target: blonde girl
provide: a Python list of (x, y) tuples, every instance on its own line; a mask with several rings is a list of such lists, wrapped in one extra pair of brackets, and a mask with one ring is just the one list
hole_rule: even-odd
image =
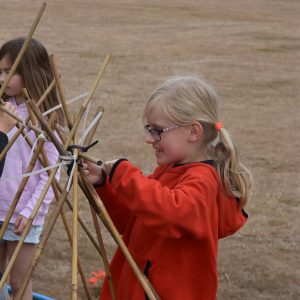
[[(84, 165), (90, 180), (94, 185), (139, 267), (149, 279), (161, 299), (180, 300), (215, 300), (217, 288), (217, 259), (218, 239), (233, 234), (245, 223), (247, 216), (243, 209), (249, 199), (251, 184), (250, 173), (241, 161), (227, 131), (220, 121), (218, 113), (218, 102), (216, 93), (210, 85), (201, 79), (193, 77), (176, 77), (168, 80), (155, 90), (146, 105), (144, 115), (146, 135), (146, 142), (153, 147), (158, 166), (150, 176), (144, 176), (140, 170), (124, 159), (107, 161), (102, 169), (88, 162)], [(112, 278), (116, 289), (117, 299), (127, 300), (132, 299), (139, 300), (148, 299), (125, 258), (118, 249), (111, 263)], [(100, 299), (111, 299), (107, 282), (105, 280)]]

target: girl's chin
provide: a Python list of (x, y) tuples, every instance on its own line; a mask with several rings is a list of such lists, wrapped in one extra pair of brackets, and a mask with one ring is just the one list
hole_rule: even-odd
[(172, 163), (168, 160), (160, 158), (156, 158), (157, 164), (161, 166), (166, 165)]

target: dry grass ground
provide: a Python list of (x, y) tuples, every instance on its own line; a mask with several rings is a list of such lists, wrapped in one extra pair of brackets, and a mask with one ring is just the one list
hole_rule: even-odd
[[(194, 74), (206, 77), (217, 89), (221, 97), (222, 120), (237, 141), (246, 162), (253, 172), (255, 181), (253, 197), (247, 208), (250, 215), (249, 223), (236, 235), (220, 242), (219, 255), (219, 284), (218, 299), (300, 299), (299, 246), (300, 237), (299, 221), (300, 115), (299, 94), (300, 24), (299, 20), (300, 2), (296, 0), (277, 1), (273, 0), (234, 1), (174, 0), (155, 1), (135, 0), (95, 1), (89, 0), (50, 1), (35, 34), (56, 57), (67, 97), (75, 96), (89, 89), (101, 63), (108, 52), (112, 53), (112, 58), (94, 98), (92, 109), (99, 105), (105, 106), (105, 113), (97, 132), (99, 143), (91, 153), (103, 160), (125, 156), (148, 173), (155, 165), (152, 150), (144, 144), (141, 115), (145, 101), (155, 86), (168, 76), (178, 74)], [(71, 253), (62, 224), (59, 219), (55, 227), (33, 278), (35, 291), (60, 299), (70, 299)], [(0, 8), (0, 41), (26, 34), (40, 6), (40, 1), (28, 0), (2, 0)], [(79, 253), (87, 274), (101, 266), (101, 260), (81, 231)], [(80, 203), (80, 213), (91, 228), (92, 224), (87, 202), (83, 197)], [(107, 251), (111, 257), (115, 245), (106, 234)], [(76, 113), (79, 105), (72, 105), (72, 112)], [(80, 299), (86, 299), (80, 286)]]

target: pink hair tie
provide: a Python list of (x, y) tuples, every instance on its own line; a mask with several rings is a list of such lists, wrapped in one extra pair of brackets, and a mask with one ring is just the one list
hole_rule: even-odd
[(223, 123), (221, 122), (217, 122), (215, 125), (216, 130), (219, 131), (220, 131), (221, 128), (223, 128)]

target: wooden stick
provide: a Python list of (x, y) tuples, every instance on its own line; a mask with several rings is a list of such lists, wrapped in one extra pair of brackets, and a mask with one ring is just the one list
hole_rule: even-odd
[[(78, 166), (76, 162), (78, 157), (78, 149), (75, 148), (73, 151), (74, 161), (73, 165), (74, 171), (72, 181), (73, 179), (73, 232), (72, 255), (72, 300), (77, 300), (77, 291), (78, 287), (77, 280), (77, 269), (78, 247)], [(74, 136), (74, 144), (78, 144), (78, 132), (76, 129)]]
[(57, 85), (58, 91), (60, 98), (63, 110), (67, 123), (67, 124), (69, 128), (73, 127), (71, 125), (72, 123), (69, 115), (66, 101), (61, 83), (61, 82), (57, 69), (55, 58), (53, 54), (49, 56), (50, 60), (50, 61), (52, 69)]
[(76, 130), (83, 115), (89, 102), (95, 91), (97, 86), (98, 85), (103, 74), (106, 66), (111, 56), (110, 54), (108, 55), (107, 55), (105, 60), (102, 66), (99, 71), (97, 76), (94, 82), (90, 91), (85, 100), (81, 105), (79, 113), (77, 118), (73, 124), (73, 126), (67, 141), (71, 140), (74, 134), (75, 129)]
[(2, 99), (2, 97), (9, 82), (11, 78), (14, 74), (16, 70), (18, 65), (22, 58), (27, 48), (35, 30), (46, 7), (46, 2), (42, 3), (41, 7), (37, 15), (23, 44), (17, 56), (15, 61), (12, 66), (5, 80), (1, 86), (0, 93), (0, 100), (1, 104), (4, 104), (4, 101)]
[[(107, 278), (111, 294), (111, 299), (116, 300), (115, 288), (114, 288), (112, 276), (110, 270), (105, 248), (101, 232), (100, 225), (98, 221), (97, 216), (92, 206), (90, 204), (90, 208), (93, 221), (98, 241), (100, 249), (101, 249), (102, 257), (106, 273), (106, 278)], [(100, 118), (95, 124), (89, 133), (84, 142), (83, 145), (86, 146), (90, 144), (92, 140), (100, 121)], [(98, 107), (96, 111), (95, 116), (101, 111), (103, 111), (102, 107)]]

